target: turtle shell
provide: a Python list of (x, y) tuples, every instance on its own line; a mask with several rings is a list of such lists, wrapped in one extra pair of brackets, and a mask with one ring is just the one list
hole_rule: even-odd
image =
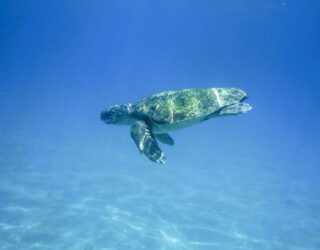
[(246, 95), (242, 90), (231, 88), (208, 88), (204, 89), (187, 89), (175, 91), (170, 91), (164, 92), (147, 97), (144, 98), (135, 104), (135, 111), (145, 117), (149, 118), (151, 122), (160, 125), (166, 126), (182, 127), (200, 122), (209, 115), (219, 110), (223, 107), (233, 104), (242, 100)]

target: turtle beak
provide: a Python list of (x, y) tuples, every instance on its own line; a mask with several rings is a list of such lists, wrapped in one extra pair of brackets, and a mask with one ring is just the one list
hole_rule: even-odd
[(106, 123), (110, 123), (110, 117), (111, 119), (110, 114), (108, 111), (102, 111), (100, 115), (100, 119), (104, 122)]

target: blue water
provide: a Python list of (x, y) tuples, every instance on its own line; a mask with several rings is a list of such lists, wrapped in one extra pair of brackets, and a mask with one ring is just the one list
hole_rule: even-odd
[[(320, 249), (320, 132), (320, 5), (318, 1), (277, 0), (183, 1), (17, 1), (0, 2), (0, 250), (126, 250), (131, 249), (198, 250), (316, 250)], [(212, 119), (198, 125), (171, 133), (175, 141), (175, 146), (160, 145), (167, 157), (166, 165), (155, 164), (139, 153), (129, 134), (129, 127), (106, 126), (99, 119), (100, 111), (111, 105), (138, 101), (142, 97), (168, 90), (201, 87), (237, 87), (247, 91), (253, 110), (244, 115)]]

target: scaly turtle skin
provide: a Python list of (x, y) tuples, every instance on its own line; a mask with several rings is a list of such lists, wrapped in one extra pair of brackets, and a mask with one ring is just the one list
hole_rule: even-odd
[(139, 150), (145, 154), (151, 160), (160, 163), (165, 163), (165, 156), (158, 146), (157, 139), (166, 144), (173, 145), (173, 139), (166, 133), (170, 131), (179, 129), (193, 125), (214, 117), (228, 115), (234, 115), (252, 110), (250, 105), (242, 102), (246, 97), (246, 93), (240, 89), (232, 88), (208, 88), (206, 89), (187, 89), (175, 91), (167, 91), (144, 98), (135, 104), (116, 105), (101, 113), (101, 119), (108, 124), (131, 125), (131, 135)]

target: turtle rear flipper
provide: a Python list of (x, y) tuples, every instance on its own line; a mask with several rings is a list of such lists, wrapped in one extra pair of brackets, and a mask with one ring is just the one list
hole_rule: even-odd
[(139, 120), (134, 123), (131, 127), (131, 136), (135, 142), (140, 152), (143, 153), (152, 161), (163, 164), (166, 160), (164, 154), (159, 147), (157, 142), (153, 136), (146, 122)]
[(236, 103), (231, 105), (230, 105), (223, 108), (219, 110), (218, 115), (235, 115), (243, 113), (245, 113), (251, 110), (253, 108), (247, 103)]

